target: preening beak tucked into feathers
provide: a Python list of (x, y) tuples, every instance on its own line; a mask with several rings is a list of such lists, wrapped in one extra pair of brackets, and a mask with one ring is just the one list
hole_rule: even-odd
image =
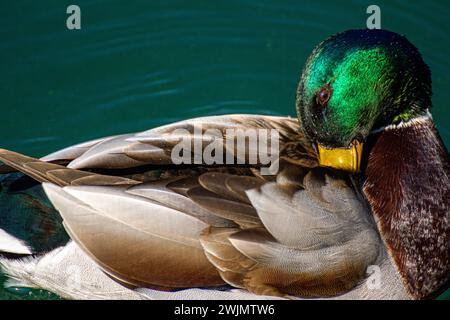
[(354, 139), (349, 148), (329, 148), (322, 146), (319, 143), (317, 149), (318, 149), (319, 165), (321, 166), (333, 168), (339, 170), (347, 171), (351, 173), (356, 173), (360, 171), (360, 167), (362, 156), (363, 148), (363, 144)]

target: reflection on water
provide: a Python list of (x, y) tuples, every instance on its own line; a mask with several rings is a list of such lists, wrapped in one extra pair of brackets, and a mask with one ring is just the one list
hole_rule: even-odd
[[(353, 28), (364, 28), (367, 16), (365, 12), (370, 1), (356, 0), (343, 3), (336, 1), (277, 1), (273, 0), (235, 1), (132, 1), (76, 1), (82, 12), (82, 30), (70, 31), (65, 28), (67, 1), (46, 1), (1, 2), (0, 82), (1, 110), (0, 142), (2, 147), (37, 156), (41, 156), (62, 147), (96, 137), (143, 130), (166, 123), (190, 117), (229, 113), (259, 113), (277, 115), (295, 115), (295, 91), (302, 67), (312, 48), (325, 37), (342, 30)], [(382, 27), (406, 35), (422, 52), (433, 73), (434, 107), (433, 116), (448, 147), (450, 142), (449, 101), (447, 93), (450, 83), (448, 4), (444, 1), (409, 2), (397, 1), (376, 1), (382, 12)]]

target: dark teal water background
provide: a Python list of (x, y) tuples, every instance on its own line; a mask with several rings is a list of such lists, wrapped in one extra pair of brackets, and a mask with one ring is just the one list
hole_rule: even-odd
[[(381, 8), (382, 28), (405, 34), (421, 51), (433, 74), (433, 115), (445, 143), (450, 147), (450, 20), (450, 2), (445, 0), (409, 1), (279, 1), (272, 0), (238, 1), (172, 1), (168, 0), (130, 1), (41, 0), (37, 1), (0, 1), (0, 146), (35, 156), (42, 156), (57, 149), (92, 138), (146, 129), (173, 121), (196, 116), (232, 113), (256, 113), (280, 115), (294, 115), (295, 89), (305, 60), (314, 46), (328, 35), (351, 28), (366, 28), (367, 5), (376, 4)], [(70, 31), (66, 27), (66, 9), (72, 3), (81, 7), (82, 29)], [(0, 290), (0, 298), (17, 297)]]

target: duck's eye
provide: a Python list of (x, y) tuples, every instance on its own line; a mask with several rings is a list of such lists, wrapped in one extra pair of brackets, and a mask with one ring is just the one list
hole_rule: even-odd
[(331, 90), (329, 86), (328, 85), (323, 87), (318, 91), (316, 98), (317, 103), (323, 106), (328, 102), (331, 96)]

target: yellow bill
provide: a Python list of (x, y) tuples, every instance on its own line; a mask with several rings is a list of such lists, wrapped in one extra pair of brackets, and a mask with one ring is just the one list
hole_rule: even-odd
[(358, 142), (357, 140), (353, 140), (349, 148), (333, 148), (329, 149), (318, 144), (319, 158), (319, 165), (321, 166), (335, 168), (333, 169), (348, 171), (354, 173), (359, 172), (360, 168), (363, 147), (363, 143)]

